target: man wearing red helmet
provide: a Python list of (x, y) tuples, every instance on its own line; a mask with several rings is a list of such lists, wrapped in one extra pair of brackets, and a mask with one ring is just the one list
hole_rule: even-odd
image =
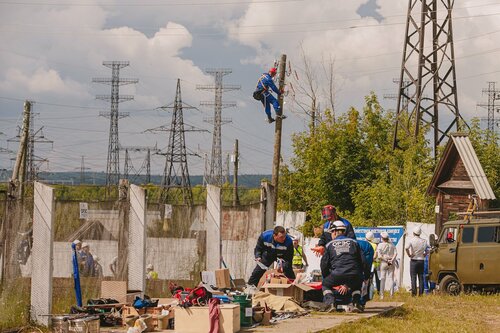
[(261, 101), (265, 109), (269, 124), (276, 120), (271, 116), (271, 104), (275, 111), (277, 117), (284, 119), (287, 117), (282, 114), (278, 100), (272, 95), (270, 90), (274, 91), (278, 96), (282, 93), (276, 86), (273, 80), (277, 72), (276, 68), (272, 67), (268, 73), (263, 73), (259, 79), (254, 94), (254, 98)]
[(337, 214), (336, 209), (333, 205), (325, 205), (322, 210), (322, 216), (326, 221), (323, 226), (323, 232), (318, 242), (317, 246), (311, 249), (319, 256), (323, 254), (326, 246), (332, 239), (331, 234), (328, 230), (330, 229), (333, 222), (339, 220), (343, 222), (346, 227), (345, 237), (356, 240), (355, 233), (351, 223), (346, 219), (341, 217)]

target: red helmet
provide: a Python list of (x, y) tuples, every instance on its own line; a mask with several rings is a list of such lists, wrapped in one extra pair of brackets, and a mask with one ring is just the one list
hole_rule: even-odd
[(269, 74), (274, 75), (277, 73), (277, 69), (274, 67), (269, 70)]
[(322, 212), (322, 217), (327, 220), (329, 220), (333, 219), (335, 214), (336, 214), (336, 208), (332, 205), (327, 205), (323, 207)]

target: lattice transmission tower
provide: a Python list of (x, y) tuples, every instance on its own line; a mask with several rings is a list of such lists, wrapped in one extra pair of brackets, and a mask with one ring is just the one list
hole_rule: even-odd
[(481, 91), (489, 97), (487, 103), (479, 103), (476, 105), (487, 109), (487, 130), (488, 130), (487, 134), (490, 138), (495, 131), (496, 133), (496, 129), (499, 123), (499, 119), (495, 119), (495, 112), (499, 112), (499, 108), (496, 104), (496, 101), (500, 100), (500, 89), (496, 89), (496, 82), (488, 82), (488, 88)]
[[(35, 145), (41, 143), (49, 144), (53, 145), (53, 141), (46, 138), (43, 132), (43, 126), (35, 130), (35, 116), (40, 114), (38, 113), (34, 113), (32, 109), (35, 102), (29, 101), (30, 106), (31, 108), (29, 124), (29, 132), (28, 139), (26, 145), (26, 165), (24, 179), (29, 182), (33, 181), (38, 180), (39, 171), (40, 167), (43, 163), (47, 163), (50, 161), (48, 159), (39, 156), (35, 154)], [(18, 128), (18, 133), (16, 137), (6, 140), (9, 142), (19, 142), (21, 137), (21, 128)]]
[(209, 174), (206, 178), (208, 184), (220, 186), (224, 183), (222, 161), (221, 129), (221, 125), (231, 122), (231, 119), (226, 118), (222, 118), (222, 109), (224, 108), (237, 106), (235, 102), (228, 102), (224, 103), (222, 100), (224, 90), (225, 91), (237, 90), (241, 89), (241, 85), (223, 85), (223, 77), (233, 72), (231, 69), (207, 69), (206, 73), (213, 75), (215, 78), (215, 85), (198, 85), (196, 89), (205, 90), (215, 90), (215, 98), (214, 102), (201, 102), (200, 106), (214, 106), (214, 118), (206, 118), (205, 121), (214, 125), (212, 147), (211, 153)]
[(192, 155), (199, 156), (196, 154), (188, 153), (185, 142), (185, 132), (204, 131), (189, 125), (184, 125), (184, 120), (183, 113), (185, 109), (196, 109), (196, 108), (182, 102), (180, 79), (177, 79), (176, 93), (174, 102), (160, 108), (164, 110), (172, 108), (172, 117), (170, 127), (162, 126), (148, 131), (165, 131), (169, 132), (168, 146), (165, 153), (157, 153), (166, 157), (164, 171), (161, 184), (162, 188), (160, 199), (160, 203), (175, 203), (189, 205), (193, 205), (193, 198), (189, 174), (187, 156)]
[[(132, 184), (136, 182), (143, 171), (145, 172), (145, 179), (142, 181), (147, 184), (151, 182), (151, 150), (155, 153), (159, 153), (160, 151), (155, 144), (155, 147), (141, 146), (127, 146), (125, 147), (120, 145), (119, 148), (121, 151), (125, 151), (124, 173), (123, 178), (131, 180)], [(146, 156), (142, 165), (138, 170), (134, 169), (130, 155), (131, 152), (146, 152)], [(134, 178), (130, 179), (131, 175)], [(133, 174), (130, 173), (133, 172)]]
[(400, 140), (401, 130), (411, 137), (417, 138), (423, 124), (431, 126), (432, 131), (432, 140), (435, 155), (437, 147), (450, 132), (460, 129), (462, 117), (459, 112), (458, 104), (452, 24), (452, 12), (454, 0), (409, 0), (403, 54), (399, 84), (397, 112), (393, 140), (393, 147), (397, 148)]
[(100, 112), (100, 115), (110, 119), (109, 139), (106, 172), (106, 186), (113, 185), (118, 185), (120, 176), (119, 155), (119, 134), (118, 123), (119, 119), (123, 118), (129, 115), (128, 113), (119, 113), (119, 103), (126, 101), (132, 100), (135, 98), (131, 95), (119, 95), (119, 86), (136, 83), (140, 80), (132, 78), (120, 78), (120, 69), (129, 66), (129, 61), (104, 61), (102, 64), (112, 70), (112, 78), (93, 78), (92, 82), (111, 85), (111, 95), (96, 95), (96, 99), (104, 100), (110, 102), (110, 112)]

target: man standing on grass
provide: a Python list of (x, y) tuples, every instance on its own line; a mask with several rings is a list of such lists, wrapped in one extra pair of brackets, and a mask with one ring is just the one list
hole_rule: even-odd
[(405, 249), (407, 254), (411, 258), (410, 265), (411, 286), (412, 296), (417, 296), (417, 276), (418, 278), (418, 295), (421, 296), (424, 291), (424, 265), (428, 247), (427, 241), (420, 237), (421, 231), (421, 227), (416, 227), (413, 231), (413, 236), (407, 244)]

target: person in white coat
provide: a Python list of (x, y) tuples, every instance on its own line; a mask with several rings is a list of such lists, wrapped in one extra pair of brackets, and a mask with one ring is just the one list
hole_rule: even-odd
[(387, 232), (381, 232), (380, 237), (381, 235), (382, 242), (378, 244), (377, 249), (375, 253), (375, 258), (380, 264), (380, 299), (384, 299), (384, 293), (387, 281), (390, 286), (389, 290), (391, 298), (394, 292), (394, 279), (395, 263), (397, 252), (395, 245), (391, 242), (389, 236)]

